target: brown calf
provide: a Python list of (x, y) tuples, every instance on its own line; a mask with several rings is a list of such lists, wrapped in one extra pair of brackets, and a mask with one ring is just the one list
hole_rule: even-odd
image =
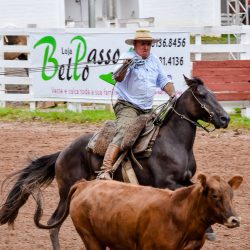
[[(85, 244), (86, 248), (92, 250), (104, 250), (106, 246), (112, 249), (130, 250), (135, 249), (145, 250), (160, 249), (177, 250), (199, 249), (203, 246), (205, 239), (205, 230), (211, 225), (215, 223), (222, 224), (230, 228), (236, 227), (240, 225), (240, 220), (236, 215), (232, 205), (233, 191), (239, 187), (243, 179), (240, 175), (232, 177), (227, 183), (218, 176), (214, 176), (208, 177), (201, 173), (198, 178), (201, 182), (186, 188), (183, 188), (173, 191), (129, 184), (113, 181), (80, 181), (72, 187), (69, 196), (69, 212), (77, 231)], [(61, 223), (66, 217), (67, 213), (66, 211), (64, 217), (54, 225), (47, 226), (43, 226), (39, 223), (40, 217), (35, 221), (37, 226), (41, 228), (49, 228), (54, 227)]]

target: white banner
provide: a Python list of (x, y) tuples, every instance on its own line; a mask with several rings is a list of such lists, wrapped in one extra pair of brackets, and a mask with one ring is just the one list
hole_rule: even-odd
[[(30, 35), (32, 66), (33, 87), (34, 97), (63, 98), (80, 99), (84, 102), (90, 102), (96, 100), (102, 101), (105, 103), (110, 103), (113, 86), (105, 81), (100, 79), (100, 75), (112, 72), (117, 64), (122, 62), (118, 60), (122, 53), (130, 49), (130, 46), (126, 45), (124, 41), (129, 38), (133, 38), (135, 33), (86, 33), (82, 34), (78, 33), (74, 34), (34, 34)], [(190, 64), (189, 33), (182, 33), (152, 32), (154, 37), (162, 39), (152, 47), (152, 52), (157, 55), (163, 64), (168, 74), (172, 75), (176, 90), (181, 93), (186, 88), (183, 78), (183, 74), (190, 76)], [(166, 94), (159, 90), (155, 97), (155, 101), (166, 100)]]

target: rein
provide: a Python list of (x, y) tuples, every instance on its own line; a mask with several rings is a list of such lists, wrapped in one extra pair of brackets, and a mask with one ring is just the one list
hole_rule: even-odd
[(200, 104), (201, 108), (205, 110), (209, 115), (209, 121), (207, 126), (204, 126), (198, 122), (194, 121), (190, 119), (184, 115), (177, 112), (173, 106), (172, 104), (171, 108), (175, 113), (176, 114), (182, 119), (184, 119), (189, 122), (195, 126), (202, 128), (204, 130), (209, 133), (209, 132), (213, 132), (215, 129), (215, 128), (211, 130), (207, 129), (210, 126), (212, 118), (213, 118), (214, 114), (214, 113), (209, 110), (205, 105), (206, 104), (202, 104), (199, 99), (195, 96), (192, 90), (191, 91), (191, 92), (196, 101)]

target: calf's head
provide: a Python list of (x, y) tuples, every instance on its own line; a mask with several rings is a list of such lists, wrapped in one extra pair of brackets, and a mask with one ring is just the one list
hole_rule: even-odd
[(232, 201), (233, 197), (233, 190), (236, 190), (241, 185), (243, 178), (242, 176), (238, 175), (233, 176), (228, 182), (224, 181), (223, 179), (218, 176), (212, 176), (208, 178), (205, 174), (199, 174), (198, 179), (200, 180), (202, 187), (202, 194), (203, 206), (205, 206), (204, 211), (207, 211), (206, 217), (212, 224), (215, 223), (223, 224), (229, 228), (233, 228), (240, 225), (240, 219), (237, 215), (233, 207)]

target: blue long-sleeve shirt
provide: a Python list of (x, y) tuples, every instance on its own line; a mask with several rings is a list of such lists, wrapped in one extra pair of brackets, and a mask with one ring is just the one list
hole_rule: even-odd
[[(134, 51), (130, 51), (125, 53), (121, 56), (121, 59), (125, 59), (132, 58), (135, 63), (129, 68), (125, 77), (123, 81), (116, 83), (116, 91), (118, 95), (118, 99), (121, 99), (127, 101), (144, 110), (152, 108), (154, 95), (157, 87), (163, 89), (167, 83), (172, 82), (172, 77), (166, 73), (159, 59), (155, 55), (151, 53), (148, 58), (144, 60)], [(119, 68), (118, 66), (116, 70)]]

